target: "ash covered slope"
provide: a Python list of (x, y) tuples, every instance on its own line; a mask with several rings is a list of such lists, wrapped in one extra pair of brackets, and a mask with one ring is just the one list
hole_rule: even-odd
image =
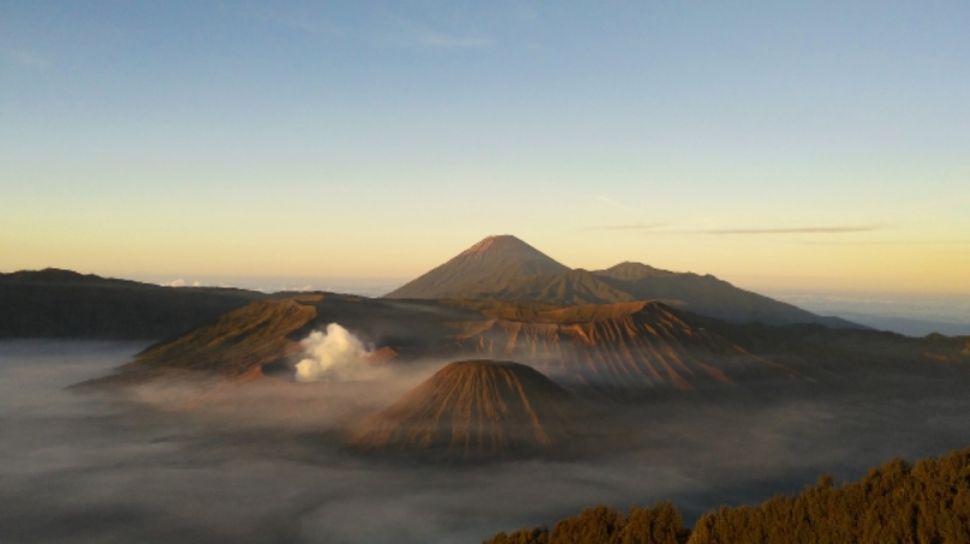
[(454, 355), (453, 323), (481, 318), (476, 311), (430, 301), (398, 301), (320, 292), (259, 300), (225, 314), (184, 334), (149, 347), (113, 375), (91, 382), (101, 384), (126, 384), (156, 377), (195, 374), (233, 379), (260, 376), (268, 367), (283, 370), (278, 364), (295, 362), (290, 359), (303, 349), (298, 342), (314, 330), (324, 330), (329, 323), (339, 323), (376, 349), (375, 359), (386, 360), (397, 358), (407, 360)]
[(150, 347), (138, 356), (137, 363), (138, 368), (178, 367), (188, 370), (216, 371), (227, 376), (243, 375), (272, 362), (281, 355), (296, 349), (295, 342), (288, 341), (288, 336), (308, 323), (316, 316), (316, 310), (312, 304), (320, 297), (310, 296), (287, 299), (259, 301), (228, 313), (210, 325), (199, 328), (170, 342), (160, 344)]
[(105, 385), (138, 383), (149, 379), (171, 377), (193, 373), (232, 379), (261, 375), (264, 367), (276, 362), (300, 349), (297, 341), (291, 337), (294, 332), (310, 323), (316, 315), (314, 303), (322, 297), (313, 295), (276, 300), (261, 300), (229, 312), (207, 325), (202, 326), (172, 340), (158, 343), (138, 354), (134, 360), (121, 367), (117, 373), (85, 383), (88, 385)]
[(565, 444), (571, 435), (570, 426), (574, 419), (570, 405), (572, 398), (571, 394), (529, 366), (507, 361), (469, 360), (449, 364), (394, 404), (363, 423), (352, 436), (351, 445), (357, 449), (374, 452), (422, 452), (431, 457), (463, 458), (496, 457), (545, 451)]
[(680, 315), (661, 303), (640, 301), (624, 303), (574, 306), (562, 308), (483, 302), (477, 303), (479, 310), (489, 319), (463, 323), (457, 339), (466, 350), (473, 350), (490, 357), (508, 357), (528, 363), (564, 383), (612, 389), (645, 389), (668, 386), (686, 390), (707, 384), (727, 384), (762, 379), (789, 379), (794, 373), (780, 365), (753, 354), (728, 339), (691, 322), (689, 315)]
[(150, 347), (108, 381), (124, 383), (162, 374), (192, 372), (230, 378), (258, 376), (264, 369), (285, 370), (301, 349), (299, 340), (336, 322), (397, 365), (426, 359), (451, 360), (478, 357), (512, 359), (529, 364), (568, 386), (640, 390), (669, 387), (692, 389), (723, 383), (749, 385), (761, 382), (788, 383), (794, 370), (803, 377), (842, 379), (875, 370), (879, 373), (907, 367), (925, 373), (929, 362), (943, 370), (970, 361), (970, 339), (931, 337), (919, 340), (875, 331), (830, 329), (816, 325), (770, 326), (735, 324), (671, 309), (662, 303), (645, 301), (568, 307), (487, 300), (447, 301), (391, 300), (322, 293), (259, 300), (171, 340)]
[(816, 323), (839, 328), (862, 328), (842, 319), (816, 315), (791, 305), (734, 286), (713, 276), (666, 271), (638, 263), (626, 262), (604, 270), (569, 269), (514, 236), (505, 235), (486, 238), (449, 261), (389, 294), (386, 298), (439, 299), (488, 299), (518, 302), (542, 302), (565, 306), (569, 305), (626, 302), (637, 300), (660, 300), (668, 304), (698, 314), (734, 322), (760, 322), (772, 325)]

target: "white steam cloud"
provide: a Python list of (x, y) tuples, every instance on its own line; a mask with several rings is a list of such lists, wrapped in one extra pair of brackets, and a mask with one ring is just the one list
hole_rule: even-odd
[(338, 323), (329, 323), (326, 328), (326, 332), (314, 331), (301, 341), (303, 348), (303, 358), (296, 365), (295, 379), (301, 382), (334, 381), (350, 378), (364, 370), (372, 353), (361, 341)]

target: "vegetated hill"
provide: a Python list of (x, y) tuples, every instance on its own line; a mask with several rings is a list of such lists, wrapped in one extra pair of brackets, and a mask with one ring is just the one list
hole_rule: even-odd
[(224, 288), (172, 288), (126, 280), (106, 278), (94, 275), (84, 275), (68, 270), (47, 269), (38, 271), (22, 271), (0, 275), (0, 338), (54, 338), (161, 339), (186, 331), (212, 320), (224, 313), (266, 296), (258, 292)]
[(724, 507), (703, 515), (689, 532), (684, 529), (680, 513), (670, 503), (662, 503), (652, 508), (633, 507), (627, 516), (605, 506), (590, 508), (576, 516), (559, 521), (552, 529), (538, 528), (498, 534), (483, 544), (788, 544), (792, 543), (817, 544), (842, 543), (883, 544), (888, 542), (962, 544), (970, 543), (970, 449), (964, 449), (936, 459), (922, 459), (914, 465), (897, 459), (872, 470), (859, 481), (836, 486), (831, 478), (823, 476), (816, 485), (793, 497), (775, 497), (756, 506)]
[(388, 298), (433, 299), (449, 298), (464, 299), (482, 298), (520, 302), (542, 302), (560, 305), (624, 302), (635, 300), (660, 300), (670, 305), (699, 314), (737, 322), (761, 322), (773, 325), (801, 323), (817, 323), (832, 327), (860, 327), (852, 323), (836, 318), (819, 316), (793, 306), (734, 286), (713, 276), (666, 271), (638, 263), (625, 262), (608, 269), (592, 272), (580, 269), (570, 270), (514, 236), (506, 235), (486, 238), (447, 262), (387, 295)]
[(508, 357), (533, 365), (562, 382), (599, 388), (640, 390), (663, 386), (688, 389), (701, 385), (716, 383), (726, 384), (764, 379), (786, 380), (794, 377), (791, 371), (771, 361), (757, 356), (707, 329), (691, 324), (689, 315), (679, 315), (663, 304), (655, 302), (635, 302), (565, 307), (533, 306), (499, 302), (468, 301), (463, 304), (476, 308), (487, 318), (458, 324), (460, 331), (456, 339), (463, 348), (490, 357)]
[(501, 235), (487, 237), (450, 260), (387, 295), (388, 298), (415, 298), (419, 299), (470, 298), (502, 291), (512, 285), (537, 276), (558, 275), (569, 271), (568, 267), (557, 262), (514, 236)]
[(351, 446), (358, 450), (381, 453), (412, 453), (428, 459), (471, 460), (540, 453), (565, 444), (569, 440), (575, 419), (570, 404), (573, 400), (571, 394), (529, 366), (507, 361), (470, 360), (448, 364), (393, 405), (360, 424), (350, 439)]

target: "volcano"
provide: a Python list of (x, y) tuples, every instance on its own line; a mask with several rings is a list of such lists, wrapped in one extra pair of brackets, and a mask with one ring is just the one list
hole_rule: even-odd
[(385, 296), (398, 299), (484, 299), (517, 302), (538, 302), (566, 306), (588, 304), (604, 304), (642, 300), (656, 300), (682, 310), (731, 322), (749, 323), (758, 322), (770, 325), (819, 324), (835, 328), (863, 328), (855, 324), (838, 318), (817, 315), (797, 307), (735, 286), (714, 276), (664, 270), (640, 263), (626, 262), (601, 270), (570, 269), (523, 241), (511, 235), (487, 237), (450, 260)]
[(439, 299), (444, 298), (475, 298), (505, 291), (511, 287), (533, 278), (556, 276), (571, 270), (513, 235), (501, 235), (487, 237), (448, 261), (387, 295), (387, 298)]
[(790, 379), (791, 370), (752, 353), (724, 337), (693, 322), (690, 315), (681, 315), (662, 303), (644, 301), (564, 307), (546, 307), (493, 301), (478, 303), (478, 309), (488, 319), (456, 324), (460, 331), (454, 338), (466, 351), (475, 351), (486, 357), (513, 358), (533, 366), (562, 383), (570, 386), (632, 391), (668, 387), (687, 390), (710, 385), (738, 383), (764, 379)]
[(531, 367), (510, 361), (469, 360), (448, 364), (393, 405), (363, 422), (353, 434), (350, 444), (357, 450), (380, 453), (410, 453), (432, 458), (465, 459), (493, 458), (547, 452), (558, 446), (565, 446), (569, 440), (575, 419), (572, 409), (573, 397), (570, 393)]

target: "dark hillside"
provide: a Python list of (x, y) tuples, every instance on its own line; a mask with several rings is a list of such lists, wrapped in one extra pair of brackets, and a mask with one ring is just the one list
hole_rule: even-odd
[(0, 338), (87, 338), (110, 339), (161, 339), (170, 337), (211, 321), (226, 312), (266, 296), (261, 293), (237, 289), (201, 287), (197, 288), (172, 288), (126, 280), (113, 279), (56, 269), (46, 269), (39, 271), (23, 271), (0, 275)]

